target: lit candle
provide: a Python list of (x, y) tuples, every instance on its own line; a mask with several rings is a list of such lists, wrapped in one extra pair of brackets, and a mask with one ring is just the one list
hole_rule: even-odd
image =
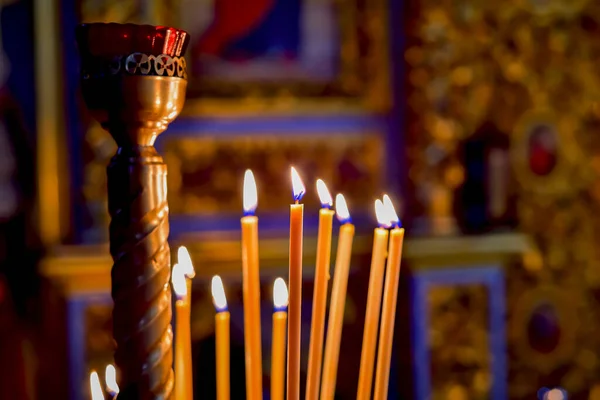
[(350, 215), (343, 195), (339, 194), (336, 197), (336, 209), (337, 217), (341, 224), (339, 231), (334, 277), (331, 296), (330, 309), (323, 369), (321, 395), (321, 400), (333, 400), (335, 393), (339, 354), (343, 323), (344, 311), (346, 299), (347, 286), (355, 228), (351, 221)]
[(191, 351), (190, 303), (187, 299), (187, 285), (184, 270), (181, 264), (174, 264), (172, 271), (172, 283), (175, 294), (177, 298), (175, 305), (175, 322), (176, 324), (175, 331), (175, 397), (179, 400), (193, 400), (193, 381), (191, 378), (192, 374)]
[[(192, 290), (192, 280), (196, 274), (189, 252), (185, 246), (178, 247), (178, 253), (177, 257), (179, 265), (181, 265), (182, 270), (186, 278), (185, 281), (186, 283), (187, 293), (184, 300), (189, 304), (190, 309), (189, 310), (191, 318)], [(191, 354), (191, 331), (190, 333), (189, 352), (185, 357), (187, 358), (186, 362), (185, 375), (184, 379), (188, 382), (190, 382), (191, 388), (193, 388), (193, 374)], [(192, 393), (191, 397), (193, 397)]]
[(319, 223), (317, 243), (317, 253), (315, 271), (312, 315), (306, 389), (306, 400), (316, 400), (319, 395), (320, 381), (323, 347), (323, 342), (326, 308), (330, 262), (332, 227), (334, 212), (331, 208), (333, 204), (333, 200), (324, 182), (319, 179), (316, 184), (318, 194), (322, 207), (319, 212)]
[(216, 374), (217, 400), (229, 400), (230, 396), (230, 315), (228, 311), (226, 298), (222, 281), (219, 276), (212, 277), (212, 292), (213, 302), (216, 309), (215, 322), (216, 348)]
[(384, 293), (381, 318), (380, 336), (378, 346), (374, 395), (374, 400), (383, 400), (387, 399), (394, 329), (401, 260), (404, 234), (404, 230), (401, 225), (392, 203), (388, 196), (384, 195), (384, 204), (394, 227), (390, 233), (390, 239), (388, 257), (386, 269)]
[(111, 364), (107, 364), (105, 371), (105, 382), (107, 390), (110, 395), (112, 399), (115, 399), (119, 392), (119, 387), (117, 383), (116, 374), (116, 368)]
[(388, 230), (390, 223), (384, 206), (380, 199), (375, 201), (375, 210), (379, 226), (374, 232), (374, 241), (373, 246), (366, 312), (365, 315), (364, 328), (357, 396), (357, 400), (367, 400), (371, 399), (371, 394), (374, 364), (380, 313), (384, 272), (388, 239)]
[(284, 400), (285, 368), (286, 344), (286, 333), (288, 294), (286, 284), (282, 278), (277, 278), (274, 283), (273, 291), (274, 311), (273, 315), (272, 340), (271, 384), (271, 400)]
[(257, 207), (257, 189), (253, 173), (248, 169), (244, 175), (243, 205), (245, 217), (241, 218), (242, 240), (243, 301), (244, 315), (246, 389), (248, 400), (262, 400), (262, 360), (261, 337), (260, 290), (258, 239), (258, 218), (254, 215)]
[(305, 193), (305, 187), (296, 171), (292, 166), (291, 171), (292, 186), (295, 204), (291, 204), (290, 209), (290, 238), (289, 261), (289, 307), (288, 340), (287, 379), (287, 400), (299, 400), (300, 392), (300, 372), (301, 350), (301, 312), (302, 290), (302, 267), (303, 245), (303, 204), (299, 203)]
[(99, 377), (96, 371), (92, 371), (90, 375), (90, 382), (91, 396), (92, 400), (103, 400), (105, 399), (103, 391), (101, 386)]
[(177, 258), (178, 262), (182, 267), (183, 271), (186, 278), (187, 294), (187, 300), (191, 305), (192, 289), (192, 280), (195, 276), (195, 270), (189, 253), (185, 245), (178, 248)]

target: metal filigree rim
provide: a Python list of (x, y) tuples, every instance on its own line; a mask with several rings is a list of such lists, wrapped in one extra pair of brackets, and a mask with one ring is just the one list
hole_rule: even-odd
[(110, 60), (100, 58), (87, 60), (83, 65), (82, 70), (82, 78), (87, 79), (102, 78), (120, 75), (120, 74), (129, 75), (155, 76), (177, 77), (187, 80), (187, 63), (184, 57), (174, 57), (164, 54), (158, 56), (137, 52), (128, 55), (116, 57)]

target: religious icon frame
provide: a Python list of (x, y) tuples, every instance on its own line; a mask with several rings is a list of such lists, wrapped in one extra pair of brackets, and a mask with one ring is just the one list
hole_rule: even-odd
[(489, 348), (490, 362), (489, 369), (492, 381), (489, 390), (489, 398), (496, 400), (506, 399), (508, 395), (507, 380), (508, 371), (506, 358), (505, 293), (504, 273), (501, 265), (484, 264), (465, 266), (449, 266), (442, 269), (426, 269), (416, 271), (411, 277), (412, 327), (412, 355), (415, 368), (414, 375), (414, 383), (415, 397), (421, 399), (430, 398), (433, 393), (431, 371), (430, 326), (430, 305), (428, 301), (429, 292), (435, 287), (449, 287), (483, 285), (487, 290), (487, 305), (488, 313), (487, 340)]
[[(576, 341), (577, 341), (576, 328), (578, 321), (577, 317), (573, 310), (577, 308), (577, 302), (568, 291), (554, 285), (543, 284), (524, 291), (518, 298), (514, 313), (509, 334), (522, 362), (544, 373), (550, 373), (560, 366), (574, 359), (577, 350)], [(537, 351), (532, 345), (528, 328), (540, 306), (551, 306), (557, 317), (556, 320), (560, 334), (555, 348), (548, 352)]]
[[(339, 63), (335, 76), (325, 81), (316, 76), (298, 80), (283, 80), (271, 82), (261, 81), (240, 81), (212, 78), (198, 79), (191, 75), (187, 101), (182, 116), (237, 114), (247, 115), (262, 112), (292, 114), (329, 111), (361, 111), (386, 112), (391, 105), (389, 39), (388, 18), (388, 7), (385, 0), (347, 1), (332, 1), (330, 5), (335, 11), (336, 24), (335, 28), (339, 41), (336, 54)], [(192, 64), (188, 53), (188, 64)], [(190, 0), (200, 2), (204, 0)]]
[[(524, 113), (515, 126), (510, 151), (516, 179), (526, 191), (544, 196), (569, 195), (577, 192), (586, 181), (587, 174), (577, 168), (577, 160), (583, 156), (574, 136), (579, 128), (576, 120), (553, 110), (545, 108), (534, 108)], [(531, 164), (531, 149), (532, 137), (541, 126), (554, 135), (555, 144), (553, 150), (554, 163), (544, 174), (536, 173)]]

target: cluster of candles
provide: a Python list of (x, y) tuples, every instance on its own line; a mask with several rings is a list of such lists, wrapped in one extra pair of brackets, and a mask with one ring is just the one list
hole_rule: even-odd
[[(332, 197), (323, 181), (317, 180), (316, 186), (321, 205), (319, 219), (306, 390), (306, 400), (334, 400), (344, 311), (354, 234), (355, 230), (344, 196), (338, 193), (334, 213)], [(374, 399), (379, 400), (387, 399), (391, 356), (404, 231), (389, 196), (385, 195), (374, 202), (378, 225), (374, 234), (357, 395), (358, 400)], [(274, 307), (272, 334), (271, 387), (270, 399), (279, 400), (299, 400), (300, 390), (302, 270), (304, 206), (300, 202), (307, 190), (296, 170), (292, 166), (291, 173), (294, 202), (290, 207), (289, 291), (282, 277), (274, 281), (273, 295)], [(249, 169), (244, 176), (242, 231), (242, 254), (246, 397), (250, 400), (263, 399), (260, 301), (260, 284), (258, 243), (257, 190), (253, 174)], [(189, 400), (193, 398), (190, 325), (191, 281), (195, 274), (189, 254), (184, 246), (178, 250), (178, 262), (172, 268), (172, 286), (177, 297), (175, 324), (175, 400)], [(218, 400), (228, 400), (230, 396), (230, 319), (225, 292), (221, 278), (214, 275), (211, 284), (213, 302), (216, 310), (215, 323), (216, 347), (216, 376), (217, 396)], [(336, 213), (340, 224), (326, 340), (324, 340), (332, 235), (333, 217)], [(115, 367), (109, 365), (106, 370), (106, 391), (113, 400), (118, 397)], [(90, 381), (93, 400), (106, 399), (97, 372), (91, 372)], [(373, 376), (375, 372), (375, 383), (373, 391)]]

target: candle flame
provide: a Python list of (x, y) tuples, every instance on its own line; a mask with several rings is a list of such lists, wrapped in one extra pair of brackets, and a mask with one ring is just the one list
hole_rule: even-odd
[(97, 372), (96, 371), (92, 371), (90, 375), (90, 384), (92, 400), (104, 400), (104, 396), (102, 387), (101, 386), (99, 377)]
[(119, 393), (120, 390), (116, 379), (116, 371), (115, 367), (111, 364), (106, 365), (105, 376), (105, 380), (106, 386), (109, 392), (114, 396)]
[(383, 202), (385, 209), (386, 207), (386, 212), (387, 216), (390, 221), (391, 225), (395, 226), (399, 226), (400, 220), (397, 214), (393, 204), (390, 198), (387, 194), (384, 194), (383, 198)]
[(213, 302), (217, 311), (225, 311), (227, 308), (227, 302), (223, 284), (220, 276), (216, 275), (212, 278), (211, 286), (212, 292)]
[(341, 194), (337, 194), (336, 197), (336, 214), (338, 219), (340, 223), (348, 223), (351, 219), (347, 204), (343, 195)]
[(293, 194), (294, 200), (297, 202), (301, 200), (304, 195), (306, 191), (306, 189), (299, 175), (294, 167), (291, 167), (291, 175)]
[(333, 200), (331, 195), (326, 185), (323, 180), (319, 179), (318, 179), (316, 183), (316, 186), (321, 205), (325, 208), (330, 208), (333, 204)]
[(195, 277), (195, 271), (189, 252), (185, 246), (181, 246), (178, 250), (177, 259), (178, 257), (178, 262), (182, 267), (184, 275), (188, 278), (191, 279)]
[(248, 169), (245, 171), (243, 187), (243, 205), (244, 211), (246, 215), (253, 215), (256, 210), (257, 206), (257, 189), (255, 179), (252, 171)]
[(282, 308), (287, 307), (288, 303), (288, 298), (289, 296), (287, 287), (285, 281), (281, 278), (277, 278), (274, 283), (273, 290), (273, 300), (275, 308)]
[(187, 295), (187, 287), (185, 277), (184, 268), (179, 264), (175, 264), (172, 269), (172, 275), (171, 279), (172, 283), (176, 296), (180, 299)]
[(380, 227), (385, 228), (389, 228), (391, 224), (390, 223), (390, 219), (388, 215), (387, 210), (383, 203), (379, 198), (375, 202), (375, 211), (378, 223)]

